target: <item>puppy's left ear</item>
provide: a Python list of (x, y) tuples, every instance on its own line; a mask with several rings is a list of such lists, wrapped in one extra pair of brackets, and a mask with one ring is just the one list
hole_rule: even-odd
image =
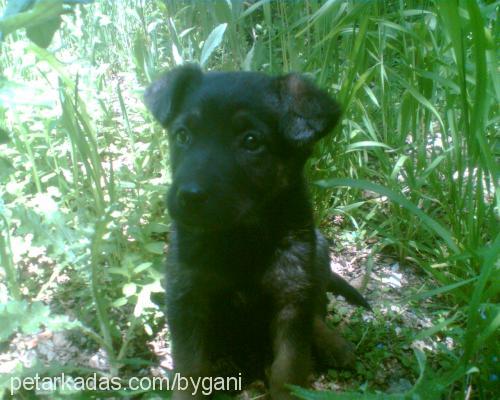
[(341, 113), (340, 105), (329, 96), (326, 92), (319, 89), (311, 82), (304, 77), (296, 74), (291, 74), (278, 78), (282, 115), (280, 124), (285, 135), (294, 145), (300, 148), (309, 148), (318, 140), (330, 132), (335, 126), (339, 120)]
[(187, 64), (173, 69), (163, 75), (148, 87), (144, 95), (144, 100), (147, 107), (156, 119), (166, 128), (177, 115), (187, 94), (200, 84), (203, 74), (201, 70), (197, 65)]

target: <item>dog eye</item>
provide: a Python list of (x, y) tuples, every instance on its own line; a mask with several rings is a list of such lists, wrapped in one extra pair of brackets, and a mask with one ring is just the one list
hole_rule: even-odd
[(174, 133), (174, 139), (177, 144), (181, 146), (185, 146), (189, 144), (191, 140), (191, 136), (188, 131), (184, 128), (178, 128)]
[(244, 136), (244, 137), (242, 141), (242, 147), (250, 151), (255, 151), (261, 148), (263, 144), (261, 140), (257, 134), (255, 133), (249, 133)]

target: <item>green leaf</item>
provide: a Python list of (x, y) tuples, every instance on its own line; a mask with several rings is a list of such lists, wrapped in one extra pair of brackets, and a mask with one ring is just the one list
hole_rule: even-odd
[(144, 286), (143, 287), (140, 292), (139, 292), (136, 305), (134, 309), (134, 316), (139, 317), (143, 313), (144, 309), (148, 308), (152, 308), (156, 309), (159, 307), (151, 301), (151, 293), (163, 292), (163, 289), (158, 281)]
[(383, 143), (374, 141), (358, 141), (360, 142), (356, 142), (349, 144), (346, 148), (346, 153), (347, 153), (358, 150), (364, 150), (375, 147), (380, 147), (392, 150), (391, 147)]
[(434, 105), (418, 91), (415, 87), (410, 84), (403, 78), (393, 71), (392, 70), (392, 75), (396, 78), (401, 85), (406, 88), (409, 93), (424, 107), (430, 110), (430, 111), (436, 118), (439, 121), (441, 129), (445, 130), (445, 126), (440, 114)]
[[(483, 250), (483, 262), (481, 268), (479, 277), (474, 289), (468, 308), (468, 318), (465, 336), (465, 350), (462, 358), (466, 363), (473, 354), (480, 347), (482, 337), (477, 335), (485, 332), (477, 332), (481, 325), (479, 321), (480, 315), (479, 308), (485, 288), (491, 276), (494, 272), (500, 262), (500, 234), (498, 234), (492, 244)], [(495, 319), (493, 324), (497, 323), (499, 319)]]
[(152, 265), (152, 263), (150, 262), (140, 263), (137, 267), (134, 268), (134, 273), (138, 274), (139, 273), (151, 267)]
[(352, 187), (353, 188), (372, 191), (387, 197), (394, 202), (405, 208), (419, 218), (420, 218), (427, 228), (435, 233), (443, 239), (451, 250), (455, 253), (459, 253), (460, 251), (457, 245), (456, 245), (450, 232), (437, 222), (422, 211), (416, 206), (400, 194), (378, 184), (363, 180), (357, 180), (346, 178), (337, 178), (339, 179), (334, 179), (318, 181), (317, 184), (322, 187), (327, 188), (342, 186)]
[(477, 280), (477, 276), (469, 279), (444, 286), (431, 290), (424, 292), (416, 294), (407, 298), (406, 301), (407, 302), (420, 300), (440, 294), (446, 293), (453, 290), (471, 283)]
[(145, 245), (145, 249), (150, 252), (155, 254), (162, 255), (164, 254), (164, 243), (162, 242), (156, 241), (158, 242), (152, 242), (148, 243)]
[[(8, 13), (7, 17), (0, 19), (0, 30), (4, 36), (20, 28), (26, 28), (38, 25), (39, 26), (57, 17), (63, 13), (63, 0), (38, 0), (35, 4), (33, 8), (27, 10), (23, 5), (16, 4), (13, 11)], [(17, 0), (16, 3), (20, 3)]]
[(255, 51), (255, 42), (254, 42), (251, 48), (248, 52), (242, 64), (242, 70), (247, 71), (251, 71), (252, 69), (252, 65), (254, 57)]
[(148, 225), (148, 229), (152, 232), (157, 233), (164, 233), (169, 231), (170, 229), (168, 225), (163, 223), (161, 223), (155, 222), (157, 223), (152, 223)]
[(128, 301), (126, 297), (121, 297), (119, 298), (113, 302), (112, 301), (112, 306), (116, 308), (118, 308), (124, 306)]
[(3, 129), (0, 126), (0, 144), (5, 144), (11, 141), (9, 134), (7, 130)]
[(132, 283), (128, 283), (124, 285), (122, 289), (123, 294), (127, 297), (129, 297), (135, 294), (137, 290), (137, 288), (136, 284)]
[(254, 12), (260, 7), (270, 2), (272, 0), (260, 0), (256, 2), (255, 2), (242, 13), (240, 14), (239, 19), (242, 19)]
[(428, 328), (424, 330), (419, 332), (415, 337), (414, 340), (420, 340), (431, 336), (443, 330), (444, 329), (458, 318), (458, 315), (454, 315), (454, 316)]
[(13, 300), (4, 304), (0, 304), (0, 319), (2, 322), (0, 325), (0, 342), (7, 339), (13, 334), (17, 332), (22, 332), (27, 334), (31, 334), (39, 332), (43, 326), (53, 331), (59, 331), (63, 329), (69, 329), (77, 327), (82, 325), (77, 321), (70, 321), (68, 316), (50, 315), (50, 307), (41, 302), (35, 302), (31, 304), (24, 300), (18, 301)]
[(54, 18), (46, 21), (46, 22), (30, 27), (26, 29), (26, 33), (29, 39), (39, 46), (43, 48), (47, 48), (50, 44), (56, 31), (60, 28), (62, 21), (61, 17), (58, 16)]
[(200, 66), (204, 66), (213, 52), (220, 44), (222, 42), (223, 36), (227, 27), (227, 22), (219, 25), (210, 33), (205, 42), (202, 49), (200, 60)]

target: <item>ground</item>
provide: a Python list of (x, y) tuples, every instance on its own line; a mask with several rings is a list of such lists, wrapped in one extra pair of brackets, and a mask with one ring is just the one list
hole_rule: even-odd
[[(369, 247), (361, 248), (347, 238), (331, 248), (331, 268), (362, 291), (373, 307), (372, 312), (350, 306), (341, 298), (331, 296), (329, 322), (337, 327), (356, 345), (358, 362), (355, 371), (331, 371), (313, 378), (312, 386), (318, 390), (351, 391), (377, 390), (385, 392), (404, 392), (414, 384), (418, 376), (418, 369), (412, 349), (416, 347), (430, 354), (437, 351), (442, 345), (449, 348), (453, 347), (453, 340), (446, 336), (432, 341), (424, 337), (419, 339), (419, 333), (431, 328), (435, 305), (421, 301), (416, 308), (410, 298), (430, 285), (427, 278), (417, 273), (413, 266), (402, 266), (392, 258), (381, 255), (372, 257)], [(44, 331), (35, 335), (17, 334), (11, 341), (9, 346), (0, 352), (0, 373), (13, 372), (19, 360), (25, 367), (31, 367), (37, 359), (48, 365), (76, 365), (106, 372), (109, 367), (105, 352), (91, 344), (88, 339), (67, 331), (59, 332)], [(156, 365), (133, 372), (145, 376), (165, 376), (172, 367), (167, 330), (162, 328), (149, 343), (150, 350), (157, 356)], [(262, 384), (257, 383), (239, 396), (243, 399), (258, 398), (262, 392)]]

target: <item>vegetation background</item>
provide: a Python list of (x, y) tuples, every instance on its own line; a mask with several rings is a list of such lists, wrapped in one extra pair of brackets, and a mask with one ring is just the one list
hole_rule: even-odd
[[(143, 90), (161, 70), (186, 62), (198, 62), (207, 70), (256, 70), (274, 74), (292, 71), (304, 72), (338, 98), (346, 111), (340, 128), (318, 146), (307, 171), (312, 183), (319, 222), (333, 238), (368, 251), (365, 265), (367, 278), (376, 258), (390, 254), (402, 268), (423, 277), (424, 285), (407, 289), (397, 305), (416, 312), (425, 305), (430, 325), (420, 330), (394, 325), (401, 316), (376, 306), (373, 319), (354, 312), (350, 337), (358, 346), (359, 366), (355, 372), (330, 371), (328, 380), (343, 383), (342, 390), (325, 394), (296, 389), (303, 398), (422, 398), (499, 398), (499, 220), (500, 193), (498, 183), (500, 78), (498, 73), (499, 1), (430, 1), (278, 0), (158, 1), (129, 0), (73, 1), (12, 1), (0, 24), (0, 222), (0, 388), (8, 398), (9, 378), (66, 373), (76, 375), (148, 375), (157, 362), (149, 344), (164, 328), (161, 282), (169, 222), (162, 202), (170, 181), (166, 138), (141, 103)], [(104, 365), (80, 364), (74, 356), (65, 361), (48, 357), (24, 360), (18, 345), (29, 337), (34, 348), (47, 335), (54, 338), (59, 331), (81, 352), (93, 351), (103, 355)], [(111, 391), (98, 394), (52, 392), (51, 398), (156, 397), (160, 393)], [(377, 371), (394, 361), (398, 367), (390, 371), (411, 384), (395, 388), (377, 378)], [(37, 398), (36, 392), (18, 391), (17, 398)], [(0, 10), (6, 10), (6, 0), (0, 0)], [(424, 351), (419, 342), (432, 343)]]

